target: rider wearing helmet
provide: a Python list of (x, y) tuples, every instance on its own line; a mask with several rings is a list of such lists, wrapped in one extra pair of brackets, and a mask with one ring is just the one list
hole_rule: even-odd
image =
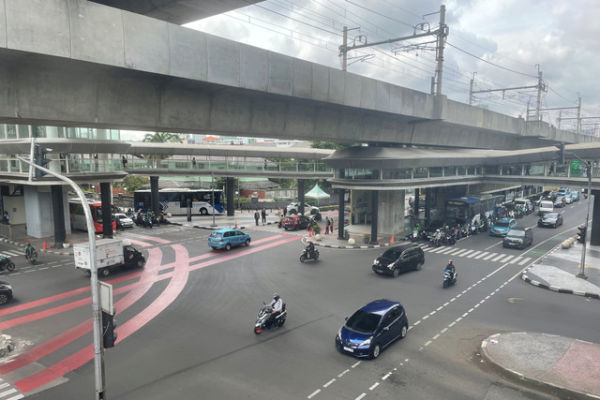
[(452, 259), (450, 259), (444, 269), (444, 273), (445, 271), (449, 271), (451, 274), (453, 279), (456, 273), (456, 270)]
[(271, 316), (269, 320), (269, 323), (273, 323), (276, 317), (282, 312), (283, 308), (283, 301), (281, 297), (278, 293), (274, 293), (273, 298), (270, 304), (270, 305), (272, 309)]
[(310, 258), (314, 258), (314, 254), (315, 248), (314, 244), (312, 241), (308, 241), (308, 243), (306, 247), (306, 250), (309, 255)]

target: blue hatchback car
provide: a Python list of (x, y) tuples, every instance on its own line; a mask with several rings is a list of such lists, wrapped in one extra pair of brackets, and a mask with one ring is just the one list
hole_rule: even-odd
[(392, 344), (395, 340), (404, 338), (408, 331), (408, 320), (403, 306), (397, 302), (385, 299), (380, 299), (372, 302), (359, 309), (350, 317), (346, 319), (346, 323), (341, 327), (335, 339), (335, 345), (340, 352), (350, 354), (354, 356), (374, 359), (378, 357), (383, 349)]
[(229, 250), (233, 247), (242, 245), (249, 246), (251, 239), (249, 235), (237, 229), (220, 229), (213, 231), (209, 237), (208, 242), (209, 246), (213, 249), (224, 249)]
[(502, 218), (497, 221), (490, 229), (490, 236), (499, 236), (503, 237), (507, 235), (510, 229), (516, 226), (516, 221), (511, 218)]

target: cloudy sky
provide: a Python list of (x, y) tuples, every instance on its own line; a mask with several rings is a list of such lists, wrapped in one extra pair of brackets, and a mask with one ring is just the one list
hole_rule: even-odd
[[(445, 57), (443, 80), (443, 93), (453, 100), (468, 103), (470, 81), (475, 72), (474, 91), (537, 85), (537, 64), (542, 72), (547, 91), (543, 93), (542, 108), (576, 107), (578, 95), (582, 98), (582, 116), (600, 116), (600, 93), (596, 75), (600, 64), (600, 0), (447, 0), (446, 4), (446, 22), (449, 28)], [(280, 53), (340, 69), (339, 47), (342, 42), (343, 25), (356, 29), (349, 33), (349, 43), (372, 42), (410, 35), (418, 23), (437, 29), (441, 2), (434, 0), (267, 0), (257, 4), (189, 24), (191, 28)], [(434, 44), (422, 44), (417, 51), (412, 47), (429, 39), (422, 39), (358, 50), (350, 53), (348, 71), (426, 92), (430, 91), (430, 80), (435, 68)], [(533, 110), (536, 100), (536, 89), (522, 89), (512, 91), (475, 94), (473, 104), (515, 116), (526, 114), (528, 100)], [(558, 111), (542, 112), (542, 119), (558, 126)], [(583, 129), (592, 131), (600, 119), (583, 121)], [(575, 120), (563, 120), (560, 127), (574, 130)], [(576, 117), (576, 110), (563, 110), (562, 118)]]
[[(475, 71), (475, 90), (537, 85), (537, 63), (542, 71), (547, 90), (543, 95), (543, 107), (575, 107), (579, 93), (582, 98), (584, 116), (600, 116), (600, 96), (596, 77), (600, 61), (600, 23), (600, 0), (450, 0), (445, 2), (449, 33), (445, 56), (443, 93), (456, 100), (468, 103), (470, 78)], [(426, 22), (434, 30), (438, 25), (440, 13), (422, 16), (439, 11), (441, 2), (430, 0), (267, 0), (261, 3), (189, 24), (191, 28), (306, 60), (339, 68), (338, 47), (341, 43), (343, 26), (361, 29), (350, 32), (350, 41), (366, 39), (371, 42), (413, 34), (415, 24)], [(435, 68), (435, 52), (427, 49), (409, 51), (402, 47), (419, 41), (411, 41), (358, 50), (350, 54), (349, 71), (429, 93), (430, 80)], [(512, 115), (525, 115), (528, 99), (535, 108), (535, 89), (523, 89), (504, 93), (476, 94), (474, 104)], [(545, 112), (542, 119), (557, 125), (558, 112)], [(563, 117), (575, 117), (575, 111), (563, 111)], [(590, 129), (600, 119), (584, 121)], [(573, 127), (575, 122), (566, 120), (560, 126)]]

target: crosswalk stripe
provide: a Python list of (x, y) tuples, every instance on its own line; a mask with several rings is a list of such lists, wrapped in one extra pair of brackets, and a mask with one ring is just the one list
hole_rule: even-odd
[(427, 249), (431, 247), (427, 245), (420, 245), (420, 246), (422, 250), (426, 250)]
[(5, 400), (19, 400), (25, 397), (23, 394), (19, 394), (17, 395), (7, 399)]
[(8, 383), (4, 383), (0, 385), (0, 389), (5, 389), (3, 388), (7, 387), (11, 385)]
[(445, 249), (446, 248), (441, 247), (439, 248), (434, 248), (436, 249), (429, 251), (432, 253), (437, 253)]
[(467, 258), (472, 258), (477, 255), (481, 253), (483, 251), (477, 251), (473, 253), (468, 256)]
[(9, 254), (11, 256), (16, 256), (20, 255), (19, 253), (12, 251), (5, 251), (5, 254)]
[(15, 256), (7, 252), (0, 252), (0, 256), (1, 255), (5, 257), (12, 257)]
[(445, 254), (453, 250), (453, 248), (451, 247), (449, 247), (444, 250), (439, 252), (438, 254)]
[(11, 389), (0, 393), (0, 398), (3, 397), (4, 397), (17, 392), (17, 390), (13, 388)]
[(471, 253), (475, 251), (476, 250), (471, 250), (467, 251), (468, 252), (462, 254), (461, 256), (464, 256), (462, 257), (466, 256)]
[(475, 259), (479, 259), (483, 257), (488, 254), (490, 254), (486, 251), (483, 252), (477, 256), (476, 255)]
[(483, 259), (487, 261), (488, 260), (493, 257), (497, 255), (497, 253), (493, 253), (493, 252), (491, 253), (487, 256), (483, 258)]
[(515, 255), (510, 255), (505, 258), (501, 260), (502, 263), (509, 262), (514, 256)]
[(491, 260), (494, 262), (495, 262), (506, 256), (505, 254), (501, 254), (493, 259)]
[(529, 261), (530, 261), (531, 258), (529, 257), (527, 257), (524, 259), (520, 262), (519, 261), (519, 265), (523, 265)]
[(453, 255), (457, 256), (460, 256), (467, 251), (468, 251), (468, 249), (464, 249), (460, 251), (457, 253)]
[(515, 258), (510, 262), (514, 264), (515, 264), (520, 260), (523, 258), (520, 256), (519, 256)]
[(451, 252), (450, 250), (448, 253), (445, 254), (449, 255), (453, 255), (453, 254), (458, 252), (462, 250), (459, 248), (453, 248)]

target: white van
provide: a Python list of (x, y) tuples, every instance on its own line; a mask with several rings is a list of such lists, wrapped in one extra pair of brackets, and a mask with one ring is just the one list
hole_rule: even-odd
[(539, 210), (539, 214), (540, 216), (544, 214), (544, 213), (553, 212), (553, 202), (550, 200), (542, 200), (540, 203)]

